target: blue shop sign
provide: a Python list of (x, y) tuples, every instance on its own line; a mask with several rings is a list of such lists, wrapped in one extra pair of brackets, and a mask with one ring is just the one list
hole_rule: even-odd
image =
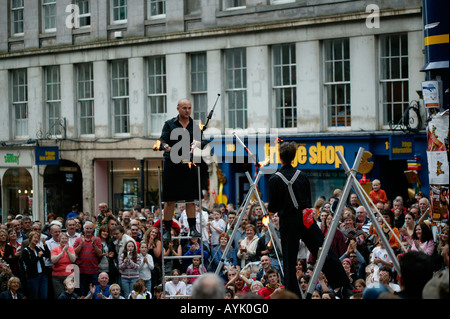
[(57, 147), (36, 147), (35, 150), (35, 164), (38, 165), (59, 165), (59, 148)]
[(389, 138), (390, 150), (389, 155), (391, 160), (404, 160), (411, 159), (414, 155), (414, 135), (391, 135)]

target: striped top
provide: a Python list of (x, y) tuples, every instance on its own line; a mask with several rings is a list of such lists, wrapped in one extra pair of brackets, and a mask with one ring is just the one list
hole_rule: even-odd
[[(101, 250), (102, 246), (101, 245), (101, 240), (94, 236), (89, 240), (85, 238), (85, 240), (79, 253), (77, 256), (76, 264), (78, 265), (80, 273), (83, 274), (94, 274), (98, 273), (98, 268), (99, 258), (92, 244), (95, 241), (98, 248)], [(79, 246), (81, 242), (81, 238), (76, 238), (74, 245), (74, 250)]]

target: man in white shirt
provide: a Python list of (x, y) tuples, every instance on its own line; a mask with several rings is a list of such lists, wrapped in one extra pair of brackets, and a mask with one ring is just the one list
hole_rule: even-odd
[(69, 237), (69, 246), (72, 247), (75, 241), (79, 236), (80, 238), (80, 233), (76, 232), (76, 223), (74, 219), (73, 218), (69, 218), (66, 222), (66, 228), (67, 232), (66, 232)]

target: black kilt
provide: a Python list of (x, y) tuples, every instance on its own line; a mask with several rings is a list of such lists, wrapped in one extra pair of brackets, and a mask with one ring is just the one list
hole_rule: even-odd
[(180, 163), (175, 165), (168, 157), (164, 157), (164, 168), (162, 178), (162, 201), (165, 202), (182, 201), (191, 202), (199, 199), (198, 174), (197, 170), (198, 166), (192, 165), (190, 168), (188, 164)]

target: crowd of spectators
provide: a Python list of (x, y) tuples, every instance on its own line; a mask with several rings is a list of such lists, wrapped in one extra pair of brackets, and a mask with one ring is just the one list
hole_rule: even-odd
[[(252, 298), (279, 299), (300, 297), (285, 290), (281, 247), (279, 243), (278, 218), (276, 212), (267, 220), (263, 215), (265, 210), (256, 202), (251, 202), (243, 214), (232, 205), (216, 204), (206, 207), (197, 207), (197, 229), (202, 235), (201, 239), (187, 237), (189, 230), (183, 203), (178, 205), (172, 224), (172, 241), (161, 243), (161, 213), (157, 207), (153, 210), (137, 207), (133, 210), (113, 213), (104, 202), (100, 204), (97, 213), (89, 215), (75, 209), (63, 218), (50, 213), (45, 221), (32, 220), (28, 215), (8, 216), (8, 222), (0, 226), (0, 299), (150, 299), (173, 298), (207, 298), (209, 290), (211, 298), (240, 299)], [(421, 193), (405, 201), (399, 196), (390, 201), (381, 187), (379, 181), (375, 179), (370, 197), (375, 220), (371, 220), (365, 207), (361, 205), (356, 194), (351, 194), (341, 214), (331, 247), (338, 255), (353, 287), (345, 296), (329, 287), (325, 274), (321, 273), (312, 293), (311, 299), (359, 299), (392, 298), (415, 299), (428, 298), (439, 299), (448, 298), (448, 222), (436, 222), (432, 220), (429, 200)], [(326, 236), (336, 216), (336, 209), (342, 192), (337, 189), (331, 198), (318, 197), (313, 208), (315, 221)], [(316, 261), (301, 240), (298, 253), (297, 278), (301, 291), (306, 294)], [(392, 250), (400, 266), (400, 273), (391, 259), (387, 249)], [(390, 247), (385, 247), (379, 236), (386, 236)], [(239, 225), (235, 222), (244, 214)], [(377, 233), (377, 228), (382, 230), (382, 234)], [(373, 226), (379, 222), (380, 228)]]

